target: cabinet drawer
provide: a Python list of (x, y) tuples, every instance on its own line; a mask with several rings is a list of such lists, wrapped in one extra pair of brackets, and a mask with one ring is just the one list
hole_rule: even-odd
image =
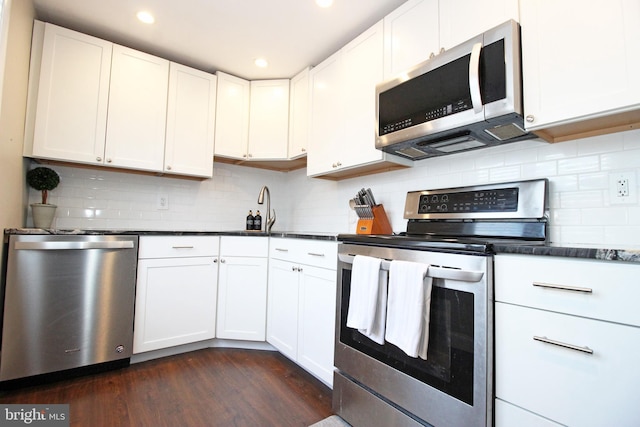
[(139, 243), (139, 259), (156, 258), (190, 257), (211, 256), (217, 256), (219, 248), (219, 236), (141, 236)]
[(303, 239), (272, 238), (270, 245), (270, 258), (279, 259), (296, 263), (314, 266), (322, 268), (337, 269), (337, 243), (332, 241), (323, 241)]
[(495, 399), (495, 427), (511, 427), (515, 426), (520, 427), (561, 427), (559, 424), (517, 407), (499, 399)]
[[(640, 426), (637, 398), (640, 393), (640, 380), (637, 367), (637, 356), (640, 351), (640, 328), (583, 318), (496, 302), (495, 306), (496, 380), (495, 388), (496, 397), (564, 425), (594, 427), (607, 425), (616, 426)], [(534, 336), (548, 339), (592, 350), (592, 354), (536, 340)]]
[(640, 265), (618, 262), (577, 260), (564, 258), (509, 255), (496, 255), (495, 260), (495, 300), (537, 308), (632, 325), (640, 326), (640, 312), (637, 308), (640, 300), (640, 283), (636, 280), (640, 270)]
[(254, 236), (221, 236), (220, 250), (221, 256), (257, 257), (268, 257), (268, 237)]

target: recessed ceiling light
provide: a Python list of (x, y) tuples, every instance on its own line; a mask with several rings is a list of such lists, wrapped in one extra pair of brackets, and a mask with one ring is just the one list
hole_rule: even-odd
[(139, 11), (136, 16), (142, 22), (147, 24), (151, 24), (155, 22), (155, 19), (152, 14), (146, 11)]
[(325, 8), (329, 7), (333, 4), (333, 0), (315, 0), (317, 5), (320, 7)]
[(258, 58), (256, 59), (255, 59), (254, 63), (257, 67), (264, 68), (268, 66), (268, 62), (266, 59), (262, 58)]

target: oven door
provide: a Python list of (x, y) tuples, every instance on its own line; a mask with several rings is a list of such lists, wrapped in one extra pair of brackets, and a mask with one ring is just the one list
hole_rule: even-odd
[[(335, 381), (334, 396), (345, 396), (339, 388), (345, 378), (369, 392), (390, 407), (425, 425), (441, 426), (491, 426), (492, 378), (492, 294), (492, 269), (491, 256), (483, 253), (465, 254), (400, 249), (343, 243), (339, 245), (338, 279), (339, 283), (337, 306), (335, 364), (340, 381)], [(379, 345), (346, 325), (350, 291), (351, 269), (354, 255), (365, 255), (388, 260), (402, 260), (430, 264), (429, 274), (433, 279), (427, 360), (410, 357), (392, 344)], [(368, 399), (355, 399), (353, 403), (340, 398), (334, 398), (334, 411), (354, 425), (379, 425), (381, 417), (379, 411), (364, 407), (352, 407)], [(352, 419), (355, 414), (372, 413), (376, 419)], [(389, 264), (383, 261), (383, 270)]]

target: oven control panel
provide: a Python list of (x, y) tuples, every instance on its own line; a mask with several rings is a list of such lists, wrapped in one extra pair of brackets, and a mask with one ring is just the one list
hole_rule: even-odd
[(506, 219), (533, 218), (544, 218), (546, 211), (547, 179), (536, 180), (499, 184), (408, 192), (406, 200), (404, 219), (486, 219), (501, 218)]
[(418, 210), (419, 214), (437, 213), (476, 212), (513, 212), (517, 211), (518, 203), (518, 188), (508, 188), (495, 190), (462, 192), (458, 193), (425, 194), (420, 196)]

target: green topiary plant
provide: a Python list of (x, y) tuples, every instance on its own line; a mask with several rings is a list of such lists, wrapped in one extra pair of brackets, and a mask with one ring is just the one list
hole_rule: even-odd
[(27, 184), (34, 189), (42, 192), (42, 204), (47, 204), (48, 192), (56, 188), (60, 181), (59, 175), (52, 169), (45, 167), (36, 167), (36, 168), (29, 170), (26, 175)]

